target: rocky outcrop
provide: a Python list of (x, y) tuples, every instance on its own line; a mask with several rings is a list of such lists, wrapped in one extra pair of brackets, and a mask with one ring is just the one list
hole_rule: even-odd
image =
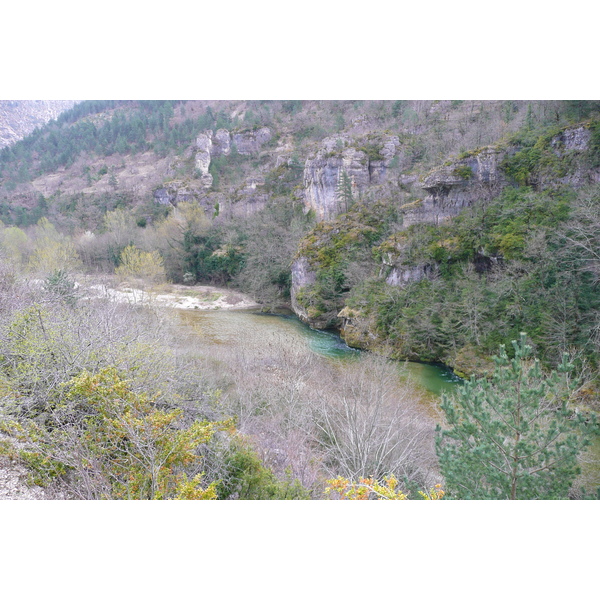
[(215, 134), (211, 129), (199, 134), (196, 140), (195, 159), (195, 165), (200, 174), (201, 185), (206, 189), (210, 188), (213, 184), (213, 177), (209, 171), (212, 157), (229, 156), (234, 148), (241, 155), (251, 155), (260, 152), (262, 146), (270, 140), (272, 136), (271, 130), (266, 126), (256, 130), (232, 133), (224, 129), (219, 129)]
[[(430, 172), (423, 180), (420, 186), (424, 193), (419, 200), (403, 207), (405, 228), (415, 223), (423, 222), (439, 224), (455, 216), (465, 208), (496, 197), (506, 186), (518, 184), (508, 177), (503, 169), (503, 162), (524, 149), (516, 147), (485, 147), (472, 152), (466, 156), (451, 162)], [(581, 125), (566, 128), (552, 138), (547, 146), (543, 146), (538, 150), (545, 160), (540, 160), (538, 165), (533, 166), (527, 183), (537, 189), (546, 189), (561, 185), (577, 187), (600, 182), (600, 168), (590, 168), (588, 153), (592, 134), (588, 126)]]
[(384, 183), (388, 167), (396, 155), (400, 143), (398, 136), (386, 136), (370, 144), (368, 149), (375, 150), (376, 159), (371, 156), (357, 143), (348, 136), (334, 136), (324, 139), (320, 148), (314, 156), (308, 158), (305, 163), (303, 179), (304, 183), (304, 202), (306, 211), (313, 210), (318, 220), (330, 220), (347, 210), (349, 195), (356, 200), (369, 186)]
[(303, 304), (299, 302), (298, 297), (300, 291), (307, 286), (314, 284), (316, 280), (316, 273), (310, 267), (307, 257), (300, 257), (293, 262), (291, 269), (292, 280), (290, 293), (292, 310), (301, 320), (307, 323), (311, 324), (311, 317), (308, 310)]
[(542, 173), (538, 179), (539, 187), (550, 187), (557, 184), (579, 187), (600, 182), (600, 168), (590, 168), (589, 161), (585, 160), (592, 138), (592, 133), (588, 127), (581, 126), (565, 129), (551, 140), (550, 145), (555, 156), (560, 160), (563, 165), (569, 165), (558, 177), (556, 173)]
[(339, 155), (334, 156), (321, 154), (312, 159), (308, 159), (305, 164), (304, 177), (305, 201), (306, 208), (314, 210), (318, 220), (328, 220), (347, 210), (344, 197), (340, 190), (344, 174), (346, 176), (353, 196), (356, 195), (368, 185), (370, 178), (368, 162), (364, 153), (353, 148), (347, 148)]
[(479, 150), (469, 156), (438, 168), (425, 177), (421, 185), (425, 193), (421, 202), (405, 207), (404, 216), (404, 228), (419, 222), (439, 224), (455, 216), (465, 208), (471, 206), (480, 201), (493, 198), (509, 183), (500, 166), (508, 151), (490, 147)]
[(433, 276), (436, 271), (433, 265), (427, 264), (412, 266), (405, 266), (396, 264), (392, 268), (386, 278), (386, 283), (389, 285), (400, 287), (404, 286), (410, 283), (416, 282)]
[(212, 137), (212, 130), (199, 135), (196, 140), (196, 147), (195, 162), (196, 168), (201, 174), (200, 179), (203, 187), (208, 188), (213, 184), (213, 178), (209, 171), (211, 160), (213, 144)]
[(359, 311), (346, 306), (337, 315), (340, 322), (340, 336), (349, 347), (375, 351), (380, 348), (383, 342), (378, 335), (375, 334), (376, 325), (372, 316), (366, 317)]
[(263, 127), (259, 129), (250, 131), (235, 133), (232, 136), (232, 142), (238, 152), (243, 155), (256, 154), (261, 150), (262, 146), (271, 140), (272, 136), (271, 130), (267, 127)]
[(170, 204), (175, 205), (181, 202), (187, 202), (197, 200), (199, 199), (199, 192), (190, 188), (182, 182), (173, 181), (156, 189), (153, 194), (155, 202), (159, 204), (169, 205)]
[(588, 148), (591, 137), (591, 133), (588, 127), (580, 126), (579, 127), (567, 128), (558, 135), (553, 138), (550, 144), (553, 149), (558, 156), (564, 156), (565, 152), (576, 150), (577, 151), (584, 151)]
[(231, 135), (227, 130), (223, 129), (219, 129), (215, 134), (212, 140), (212, 154), (215, 156), (228, 156), (231, 152)]
[(341, 306), (324, 308), (320, 306), (320, 302), (313, 303), (311, 291), (311, 286), (317, 282), (317, 274), (311, 267), (306, 257), (299, 257), (293, 262), (291, 270), (292, 274), (291, 297), (291, 305), (292, 309), (299, 319), (316, 329), (324, 329), (336, 327), (339, 323), (337, 316)]

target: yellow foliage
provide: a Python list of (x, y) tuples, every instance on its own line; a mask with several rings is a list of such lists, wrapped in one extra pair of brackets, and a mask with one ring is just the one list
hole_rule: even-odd
[(201, 488), (201, 480), (202, 474), (197, 475), (189, 481), (185, 473), (177, 487), (175, 500), (212, 500), (217, 499), (217, 495), (216, 488), (217, 482), (213, 482), (205, 488)]
[(124, 279), (129, 277), (136, 278), (140, 278), (155, 283), (161, 283), (165, 281), (165, 273), (164, 262), (158, 251), (146, 252), (138, 249), (133, 245), (128, 245), (122, 252), (120, 256), (120, 266), (115, 269), (116, 275)]
[(418, 492), (423, 499), (428, 500), (441, 500), (445, 495), (445, 491), (441, 488), (441, 484), (437, 484), (427, 492), (420, 491)]
[(48, 275), (60, 270), (67, 272), (71, 272), (81, 267), (81, 262), (75, 246), (70, 239), (56, 231), (55, 227), (46, 218), (42, 218), (34, 228), (31, 235), (33, 242), (33, 252), (29, 260), (28, 268), (31, 272), (43, 275)]
[(11, 226), (0, 230), (0, 246), (1, 254), (5, 256), (15, 265), (20, 266), (23, 262), (28, 250), (29, 242), (26, 233), (19, 228)]
[(184, 426), (182, 409), (159, 409), (156, 402), (157, 398), (133, 391), (128, 381), (122, 379), (114, 368), (107, 368), (95, 374), (85, 371), (61, 386), (66, 391), (53, 407), (54, 413), (47, 418), (55, 420), (50, 428), (32, 421), (22, 424), (7, 424), (7, 428), (22, 444), (19, 454), (33, 471), (43, 478), (50, 479), (68, 472), (71, 477), (98, 482), (94, 497), (117, 499), (216, 499), (216, 481), (204, 488), (201, 485), (201, 474), (188, 480), (185, 471), (188, 467), (196, 474), (203, 458), (197, 451), (200, 446), (209, 442), (217, 430), (229, 429), (232, 425), (231, 421), (218, 422), (196, 421), (190, 425)]
[[(325, 494), (331, 498), (346, 500), (367, 500), (371, 499), (388, 500), (408, 500), (408, 495), (398, 489), (398, 480), (392, 475), (385, 478), (381, 482), (373, 478), (362, 478), (355, 482), (342, 477), (338, 477), (327, 481), (329, 487), (325, 488)], [(443, 498), (445, 493), (441, 488), (441, 484), (438, 484), (428, 492), (418, 492), (422, 498), (430, 500), (439, 500)]]

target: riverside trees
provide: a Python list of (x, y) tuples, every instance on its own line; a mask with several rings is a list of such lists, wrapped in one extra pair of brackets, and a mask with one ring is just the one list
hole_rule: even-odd
[(546, 375), (542, 372), (539, 361), (532, 359), (532, 347), (527, 344), (525, 334), (521, 334), (521, 340), (513, 342), (514, 358), (510, 359), (503, 345), (495, 360), (496, 368), (491, 380), (480, 379), (468, 382), (452, 397), (444, 396), (442, 405), (450, 429), (439, 431), (436, 444), (440, 465), (450, 497), (460, 499), (567, 499), (572, 482), (579, 473), (578, 456), (589, 441), (585, 431), (583, 418), (567, 405), (572, 388), (569, 375), (573, 368), (565, 355), (557, 370)]

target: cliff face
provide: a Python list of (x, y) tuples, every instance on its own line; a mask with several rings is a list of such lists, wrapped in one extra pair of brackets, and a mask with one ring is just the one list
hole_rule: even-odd
[(0, 148), (10, 145), (30, 134), (37, 127), (41, 127), (75, 105), (75, 101), (69, 100), (0, 100)]
[[(455, 160), (430, 172), (420, 184), (423, 193), (421, 201), (415, 203), (404, 210), (404, 227), (423, 222), (439, 224), (455, 216), (464, 209), (498, 196), (505, 187), (526, 184), (537, 190), (547, 189), (560, 185), (577, 187), (600, 182), (600, 169), (590, 166), (589, 156), (592, 133), (587, 126), (567, 127), (547, 142), (530, 148), (493, 146), (482, 148), (470, 153), (464, 158)], [(521, 172), (522, 180), (511, 177), (511, 158), (520, 167), (519, 158), (527, 153), (527, 167)]]
[(200, 184), (206, 189), (212, 188), (213, 182), (213, 175), (208, 171), (213, 157), (229, 156), (233, 149), (241, 155), (259, 154), (262, 146), (270, 140), (272, 136), (270, 128), (264, 127), (255, 131), (231, 133), (223, 128), (214, 133), (210, 129), (198, 136), (196, 142), (195, 162), (196, 168), (200, 173)]
[[(305, 163), (303, 179), (304, 185), (304, 201), (306, 210), (313, 210), (318, 220), (330, 220), (348, 209), (348, 203), (361, 197), (371, 186), (385, 184), (387, 170), (396, 155), (400, 143), (398, 136), (384, 136), (371, 144), (366, 148), (348, 136), (334, 136), (324, 139), (321, 146), (314, 155), (308, 157)], [(370, 149), (372, 156), (367, 153)]]
[[(410, 258), (409, 226), (420, 223), (441, 225), (465, 210), (495, 198), (508, 186), (527, 185), (538, 191), (561, 185), (577, 187), (600, 182), (600, 167), (595, 167), (591, 154), (592, 133), (587, 126), (568, 127), (556, 135), (534, 146), (489, 146), (475, 150), (432, 170), (418, 182), (409, 180), (401, 170), (398, 181), (413, 184), (410, 202), (404, 202), (399, 188), (394, 189), (386, 178), (389, 164), (398, 153), (394, 139), (389, 139), (386, 146), (380, 146), (380, 153), (386, 155), (380, 160), (370, 160), (365, 152), (351, 145), (347, 138), (327, 139), (314, 157), (307, 159), (304, 174), (306, 208), (314, 210), (319, 220), (333, 220), (346, 209), (340, 190), (342, 173), (348, 174), (357, 196), (390, 194), (396, 200), (402, 216), (400, 231), (386, 242), (387, 250), (380, 252), (381, 262), (379, 278), (391, 286), (404, 287), (423, 279), (436, 277), (439, 268), (435, 261), (416, 263)], [(375, 337), (368, 316), (346, 307), (338, 315), (343, 337), (353, 346), (371, 348), (384, 342)], [(313, 284), (318, 274), (310, 270), (305, 257), (300, 256), (293, 265), (292, 276), (294, 295), (293, 308), (300, 318), (314, 327), (320, 326), (298, 299), (305, 287)], [(493, 256), (476, 255), (473, 266), (477, 272), (488, 271), (501, 258)]]
[(210, 170), (213, 161), (222, 157), (229, 157), (233, 159), (234, 154), (244, 157), (257, 157), (272, 137), (272, 132), (267, 126), (259, 129), (242, 132), (230, 132), (225, 129), (220, 129), (215, 132), (208, 130), (198, 135), (194, 146), (191, 151), (197, 173), (196, 179), (186, 181), (174, 179), (154, 190), (153, 194), (155, 202), (166, 205), (171, 204), (175, 205), (179, 202), (196, 201), (203, 207), (208, 215), (219, 214), (226, 215), (247, 216), (256, 212), (264, 207), (268, 197), (262, 190), (265, 183), (265, 177), (253, 170), (247, 177), (236, 180), (235, 185), (222, 190), (215, 189), (215, 180)]
[(425, 222), (435, 224), (439, 224), (478, 202), (493, 198), (509, 183), (500, 166), (507, 154), (504, 150), (488, 147), (480, 150), (474, 155), (438, 168), (425, 177), (421, 185), (424, 194), (423, 201), (405, 211), (404, 222), (405, 228), (415, 223)]
[(312, 325), (310, 312), (298, 301), (298, 295), (304, 287), (314, 284), (316, 280), (316, 273), (310, 269), (308, 261), (305, 257), (301, 257), (293, 262), (291, 269), (292, 273), (291, 298), (291, 305), (294, 312), (301, 320)]

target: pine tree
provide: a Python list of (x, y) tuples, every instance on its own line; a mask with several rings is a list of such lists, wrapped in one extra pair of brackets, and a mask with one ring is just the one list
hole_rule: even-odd
[(342, 201), (344, 212), (347, 212), (351, 206), (354, 200), (352, 190), (352, 182), (346, 171), (342, 170), (339, 175), (337, 190), (337, 195), (338, 199)]
[(449, 499), (563, 499), (568, 497), (569, 490), (575, 478), (579, 474), (578, 457), (583, 448), (589, 444), (584, 418), (569, 408), (567, 403), (572, 386), (569, 375), (573, 367), (564, 354), (562, 364), (550, 374), (544, 374), (538, 360), (532, 358), (532, 347), (526, 344), (526, 334), (521, 334), (520, 342), (513, 341), (515, 356), (510, 360), (503, 345), (495, 359), (496, 367), (491, 380), (482, 379), (469, 381), (452, 396), (444, 396), (441, 403), (450, 429), (444, 431), (438, 426), (436, 448)]

